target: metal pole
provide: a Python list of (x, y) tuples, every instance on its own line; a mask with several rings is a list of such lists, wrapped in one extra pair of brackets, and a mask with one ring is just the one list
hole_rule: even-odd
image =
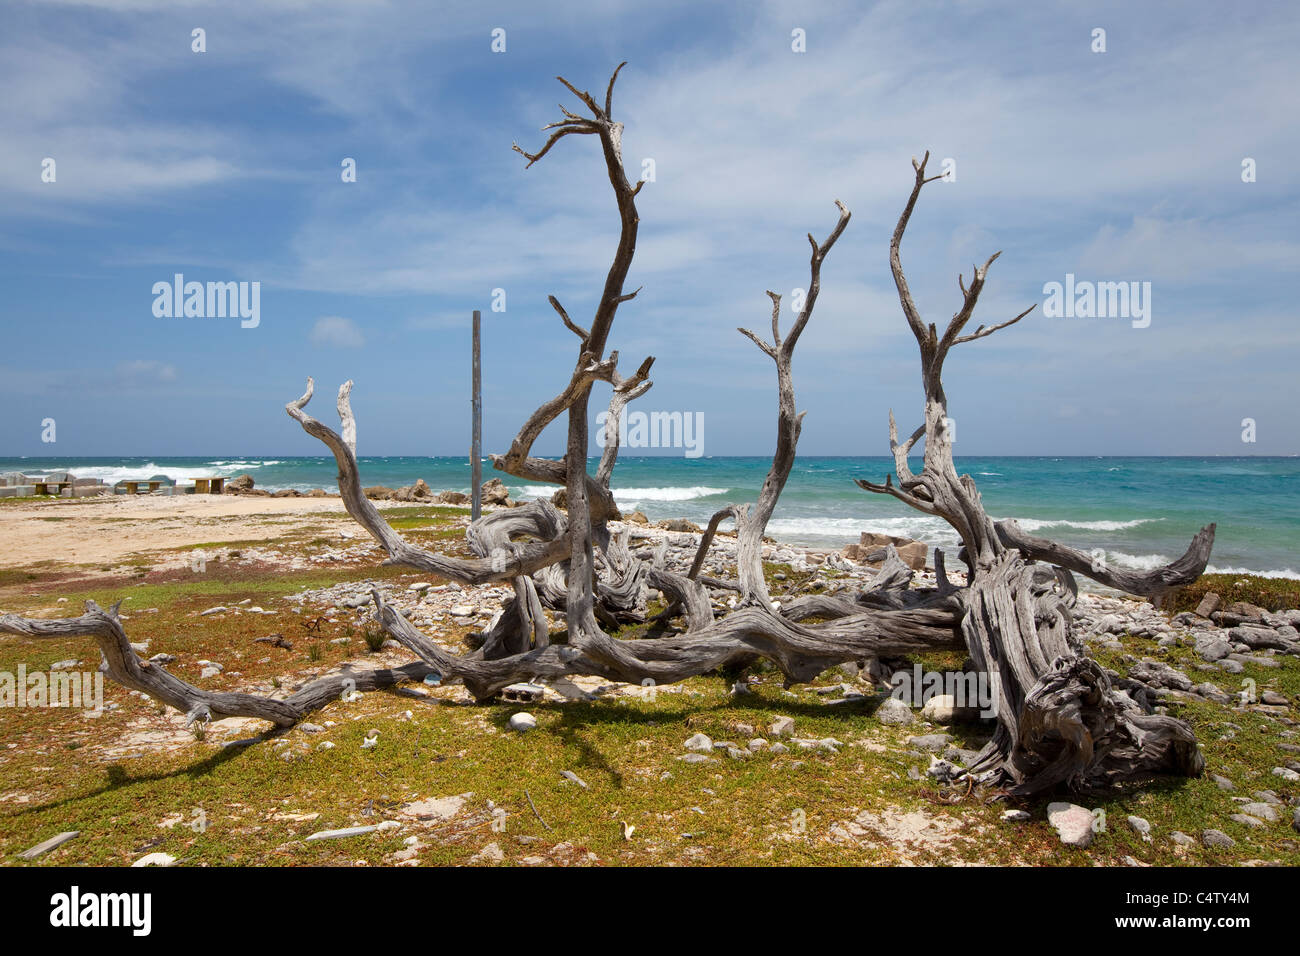
[(478, 520), (481, 514), (481, 491), (482, 477), (481, 454), (481, 416), (482, 412), (480, 350), (480, 331), (481, 315), (479, 310), (474, 310), (472, 326), (472, 440), (471, 444), (472, 502), (472, 520)]

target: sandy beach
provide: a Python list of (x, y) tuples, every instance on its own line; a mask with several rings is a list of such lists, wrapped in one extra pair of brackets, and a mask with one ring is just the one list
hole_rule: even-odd
[[(52, 562), (57, 565), (117, 565), (132, 555), (150, 551), (182, 549), (209, 542), (263, 539), (323, 525), (346, 532), (359, 531), (338, 498), (279, 498), (226, 495), (192, 496), (118, 496), (16, 504), (0, 508), (0, 530), (5, 566), (12, 568)], [(395, 503), (378, 502), (381, 508), (399, 506)]]

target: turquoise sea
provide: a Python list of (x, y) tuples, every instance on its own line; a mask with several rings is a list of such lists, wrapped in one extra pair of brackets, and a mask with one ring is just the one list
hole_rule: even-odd
[[(1102, 549), (1108, 562), (1119, 566), (1151, 567), (1180, 555), (1201, 525), (1216, 520), (1219, 529), (1209, 569), (1300, 577), (1300, 458), (1228, 457), (963, 457), (957, 467), (973, 476), (993, 517), (1017, 517), (1028, 530), (1089, 550)], [(769, 530), (774, 538), (796, 544), (838, 546), (853, 542), (866, 530), (913, 537), (951, 549), (957, 538), (941, 520), (912, 511), (894, 499), (863, 492), (852, 483), (855, 476), (881, 480), (893, 464), (885, 457), (800, 457), (795, 466)], [(722, 505), (755, 500), (771, 459), (759, 457), (687, 458), (621, 455), (613, 484), (620, 507), (641, 509), (652, 520), (679, 516), (702, 522)], [(334, 489), (336, 469), (331, 457), (230, 456), (205, 458), (0, 458), (0, 471), (59, 472), (111, 480), (160, 474), (183, 479), (206, 474), (252, 474), (258, 488)], [(469, 490), (470, 468), (466, 458), (362, 457), (363, 482), (397, 487), (422, 478), (435, 490)], [(485, 461), (484, 477), (501, 476), (516, 498), (524, 500), (552, 493), (555, 487), (528, 484), (493, 471)]]

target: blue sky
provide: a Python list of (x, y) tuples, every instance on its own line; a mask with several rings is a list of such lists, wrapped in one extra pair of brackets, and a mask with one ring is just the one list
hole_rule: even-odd
[[(568, 381), (576, 345), (545, 301), (553, 292), (579, 322), (591, 316), (617, 236), (618, 220), (594, 138), (570, 137), (528, 171), (510, 143), (535, 150), (569, 96), (554, 75), (596, 92), (626, 59), (613, 102), (632, 179), (649, 156), (657, 170), (638, 200), (643, 225), (629, 287), (645, 290), (620, 310), (611, 341), (628, 372), (653, 353), (655, 386), (634, 408), (704, 413), (707, 455), (770, 453), (775, 423), (774, 367), (735, 327), (767, 328), (769, 287), (786, 295), (807, 284), (807, 231), (824, 238), (843, 199), (854, 219), (824, 266), (822, 299), (794, 359), (804, 454), (886, 454), (888, 408), (907, 432), (921, 417), (917, 351), (898, 306), (887, 265), (888, 238), (910, 187), (912, 155), (956, 159), (956, 181), (926, 187), (903, 247), (904, 267), (923, 314), (943, 323), (960, 304), (956, 275), (1000, 248), (976, 320), (991, 324), (1040, 303), (1020, 325), (954, 351), (945, 378), (961, 454), (1293, 454), (1299, 451), (1295, 268), (1300, 259), (1297, 97), (1300, 14), (1294, 4), (1149, 3), (527, 3), (520, 4), (9, 2), (0, 11), (0, 330), (0, 456), (320, 454), (282, 409), (315, 376), (317, 416), (333, 420), (333, 390), (353, 378), (361, 454), (461, 454), (468, 446), (470, 310), (484, 310), (484, 450), (502, 452), (527, 415)], [(180, 271), (188, 280), (261, 282), (261, 322), (255, 329), (228, 318), (155, 318), (151, 287)], [(1082, 280), (1151, 282), (1151, 325), (1142, 329), (1121, 318), (1045, 319), (1043, 286), (1070, 273)], [(535, 450), (560, 453), (563, 426), (552, 426)], [(57, 445), (41, 443), (43, 418), (57, 420)], [(1256, 420), (1257, 442), (1243, 445), (1241, 419)], [(341, 182), (343, 158), (357, 160), (357, 182)], [(506, 312), (490, 312), (492, 289), (506, 289)], [(491, 52), (492, 29), (506, 30), (506, 52)], [(193, 28), (206, 30), (206, 53), (191, 51)], [(56, 159), (56, 182), (41, 182), (44, 158)], [(1244, 158), (1256, 160), (1257, 182), (1241, 181)], [(806, 31), (806, 53), (791, 51), (794, 28)], [(1094, 28), (1106, 30), (1106, 53), (1092, 52)]]

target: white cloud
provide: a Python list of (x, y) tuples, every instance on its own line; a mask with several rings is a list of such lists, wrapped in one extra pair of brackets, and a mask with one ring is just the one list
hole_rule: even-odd
[(137, 359), (119, 363), (116, 368), (120, 380), (126, 384), (151, 384), (177, 381), (178, 374), (174, 365), (156, 360)]
[(354, 322), (344, 317), (328, 316), (317, 320), (310, 333), (310, 341), (319, 346), (353, 349), (363, 347), (365, 339), (361, 331)]

